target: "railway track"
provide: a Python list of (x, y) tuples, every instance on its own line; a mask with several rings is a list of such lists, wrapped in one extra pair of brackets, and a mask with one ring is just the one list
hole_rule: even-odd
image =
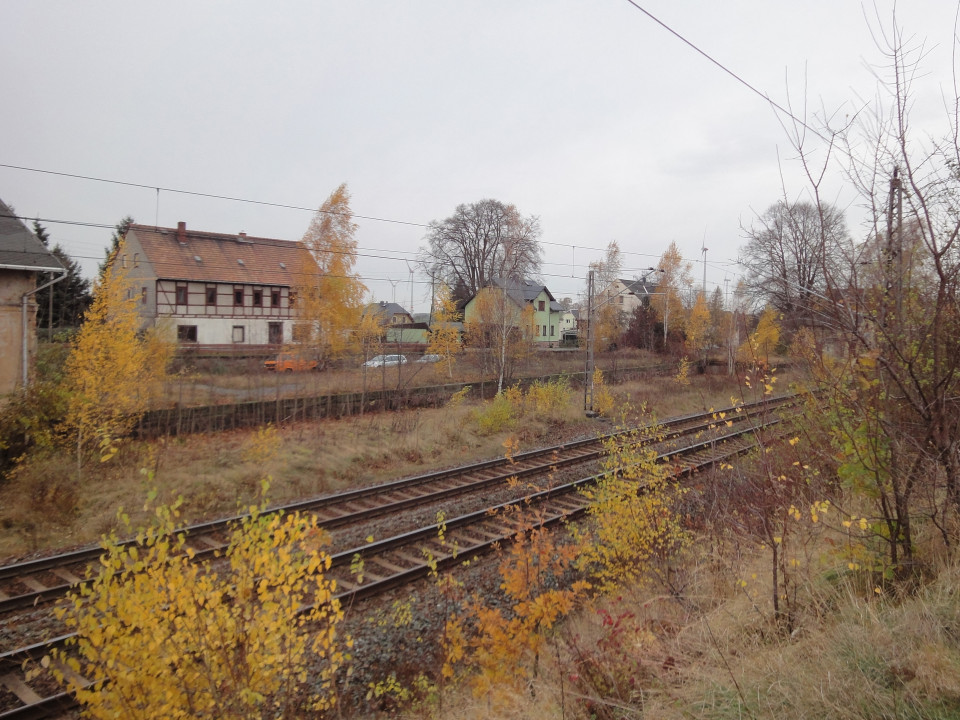
[[(489, 502), (481, 503), (476, 510), (445, 519), (445, 538), (439, 539), (436, 521), (370, 543), (360, 544), (334, 552), (330, 575), (337, 580), (341, 602), (358, 601), (423, 578), (432, 567), (448, 568), (465, 558), (486, 553), (495, 545), (509, 541), (517, 529), (503, 520), (498, 510), (520, 499), (516, 497), (491, 507)], [(380, 516), (407, 513), (413, 508), (433, 507), (449, 498), (482, 493), (514, 476), (555, 476), (559, 467), (576, 469), (596, 460), (601, 451), (600, 439), (594, 438), (499, 460), (410, 478), (284, 506), (273, 511), (308, 510), (319, 514), (325, 527), (352, 527)], [(725, 411), (736, 430), (661, 452), (658, 459), (674, 466), (676, 472), (684, 475), (737, 455), (753, 446), (760, 423), (751, 421), (760, 409), (760, 405), (678, 418), (664, 424), (662, 436), (675, 441), (717, 430), (717, 413)], [(54, 647), (62, 647), (68, 635), (0, 653), (0, 690), (16, 696), (17, 706), (0, 713), (0, 720), (46, 717), (72, 705), (72, 698), (61, 693), (44, 694), (32, 688), (20, 668), (49, 654)], [(580, 473), (576, 478), (539, 491), (525, 491), (521, 494), (545, 524), (550, 525), (574, 519), (586, 511), (586, 502), (576, 489), (596, 480), (597, 475)], [(92, 549), (0, 569), (0, 578), (17, 577), (16, 567), (29, 567), (35, 583), (43, 585), (39, 578), (68, 578), (57, 586), (33, 589), (36, 604), (60, 597), (81, 579), (70, 568), (96, 561), (100, 550)], [(223, 545), (222, 534), (235, 518), (185, 528), (199, 555), (208, 555)], [(763, 402), (762, 410), (782, 409), (796, 402), (792, 397)], [(364, 582), (358, 582), (349, 569), (359, 556), (364, 562)], [(12, 598), (12, 607), (24, 607), (23, 600)]]
[[(569, 470), (597, 460), (601, 456), (604, 437), (586, 439), (522, 453), (508, 459), (502, 458), (359, 488), (274, 507), (269, 512), (312, 512), (318, 516), (323, 527), (330, 532), (360, 524), (387, 515), (395, 515), (473, 493), (479, 494), (501, 485), (510, 477), (525, 479), (544, 475), (548, 471)], [(0, 616), (59, 599), (82, 582), (91, 566), (97, 565), (103, 549), (97, 546), (7, 565), (0, 567)], [(664, 441), (673, 441), (711, 431), (716, 427), (718, 413), (724, 413), (727, 419), (738, 424), (751, 420), (758, 411), (770, 412), (788, 407), (797, 401), (791, 395), (748, 405), (671, 419), (661, 424)], [(197, 558), (206, 558), (227, 548), (226, 536), (232, 524), (241, 520), (241, 515), (182, 527)]]

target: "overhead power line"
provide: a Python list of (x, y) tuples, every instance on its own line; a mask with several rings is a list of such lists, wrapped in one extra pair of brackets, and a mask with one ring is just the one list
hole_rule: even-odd
[[(210, 193), (172, 188), (149, 184), (130, 182), (77, 174), (0, 163), (0, 167), (24, 171), (98, 182), (117, 185), (153, 190), (185, 195), (238, 202), (257, 205), (311, 212), (320, 212), (331, 215), (343, 215), (341, 213), (308, 207), (250, 199)], [(427, 224), (370, 216), (361, 215), (350, 213), (351, 218), (428, 228)]]
[(659, 19), (634, 0), (625, 1), (706, 59), (747, 89), (761, 98), (773, 107), (825, 142), (830, 144), (831, 140), (796, 116), (789, 110), (770, 98), (767, 94), (761, 91), (735, 72), (714, 58), (705, 51)]

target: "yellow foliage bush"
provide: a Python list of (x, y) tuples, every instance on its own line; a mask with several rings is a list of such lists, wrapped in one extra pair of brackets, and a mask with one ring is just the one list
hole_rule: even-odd
[(594, 389), (593, 398), (593, 409), (602, 416), (609, 418), (614, 411), (615, 405), (615, 399), (609, 388), (605, 383), (602, 371), (598, 368), (595, 368), (593, 374), (593, 385)]
[(505, 391), (498, 394), (490, 401), (485, 403), (473, 411), (472, 418), (476, 424), (478, 433), (482, 435), (489, 435), (511, 428), (517, 414), (516, 408), (509, 395), (510, 387)]
[[(336, 628), (342, 616), (333, 581), (323, 577), (332, 560), (320, 547), (325, 539), (314, 518), (295, 514), (263, 514), (263, 507), (250, 507), (250, 514), (233, 527), (224, 559), (228, 568), (212, 568), (209, 563), (196, 562), (183, 534), (175, 532), (179, 504), (155, 508), (155, 525), (138, 533), (135, 544), (124, 546), (114, 534), (105, 539), (100, 575), (80, 587), (56, 613), (77, 636), (69, 647), (44, 660), (61, 682), (77, 695), (87, 717), (140, 719), (219, 718), (293, 718), (332, 707), (335, 698), (334, 675), (345, 659)], [(94, 682), (89, 688), (80, 687), (64, 666)], [(310, 666), (310, 695), (304, 691)]]
[(501, 588), (510, 607), (504, 611), (501, 603), (489, 604), (476, 598), (466, 604), (463, 614), (448, 620), (445, 674), (452, 676), (452, 661), (464, 661), (471, 669), (470, 682), (475, 697), (487, 696), (493, 706), (497, 706), (506, 692), (523, 688), (537, 675), (540, 656), (555, 624), (572, 610), (590, 588), (589, 582), (578, 581), (566, 588), (562, 579), (574, 563), (578, 552), (575, 544), (558, 542), (558, 535), (516, 507), (509, 510), (516, 513), (520, 527), (500, 564)]
[(652, 578), (666, 579), (665, 573), (676, 555), (689, 541), (681, 518), (675, 511), (675, 505), (683, 490), (671, 478), (669, 468), (656, 460), (657, 453), (647, 442), (659, 436), (658, 427), (652, 426), (645, 430), (634, 429), (612, 436), (605, 441), (605, 457), (602, 461), (603, 474), (595, 485), (580, 490), (590, 503), (588, 513), (592, 521), (588, 527), (574, 530), (581, 549), (579, 564), (592, 573), (601, 589), (609, 591), (631, 584), (642, 584)]

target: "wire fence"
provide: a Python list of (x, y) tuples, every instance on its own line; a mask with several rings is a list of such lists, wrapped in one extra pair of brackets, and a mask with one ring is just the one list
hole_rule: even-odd
[[(469, 386), (469, 396), (486, 399), (496, 395), (497, 383), (494, 379), (475, 382), (294, 397), (200, 406), (177, 405), (173, 407), (148, 411), (141, 416), (135, 431), (139, 437), (147, 438), (257, 427), (268, 424), (281, 425), (301, 421), (352, 416), (370, 412), (441, 406), (454, 394)], [(618, 384), (670, 371), (672, 365), (660, 365), (641, 367), (604, 369), (605, 383)], [(522, 378), (517, 381), (523, 389), (536, 382), (551, 382), (564, 378), (573, 385), (583, 387), (584, 372), (573, 373)]]

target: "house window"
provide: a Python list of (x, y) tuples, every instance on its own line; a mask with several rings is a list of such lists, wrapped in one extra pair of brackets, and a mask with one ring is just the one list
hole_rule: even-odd
[(618, 304), (623, 304), (624, 300), (623, 296), (621, 295), (619, 296), (618, 297)]
[(147, 301), (147, 287), (143, 286), (141, 292), (141, 303), (146, 305)]
[(278, 289), (271, 289), (271, 307), (279, 307), (281, 304), (281, 291)]
[(126, 268), (127, 266), (127, 257), (125, 253), (121, 258), (121, 264), (122, 268)]
[(234, 292), (234, 305), (241, 307), (244, 305), (244, 287), (235, 287)]
[(545, 301), (541, 300), (539, 301), (538, 302), (538, 310), (540, 311), (544, 311), (545, 309)]
[(188, 298), (187, 285), (176, 285), (176, 304), (179, 305), (184, 305), (184, 306), (188, 304)]
[(245, 334), (245, 326), (232, 326), (232, 343), (243, 343)]
[(253, 307), (262, 307), (263, 301), (263, 293), (262, 289), (256, 288), (252, 290), (253, 294)]
[(178, 342), (190, 342), (197, 343), (197, 325), (177, 325), (177, 338)]
[(546, 337), (547, 335), (547, 326), (545, 325), (544, 324), (542, 333), (543, 337)]
[(535, 336), (539, 337), (540, 333), (540, 327), (539, 325), (535, 325)]
[(216, 286), (207, 286), (205, 289), (205, 301), (207, 306), (217, 306), (217, 290)]
[(550, 327), (550, 336), (553, 337), (555, 336), (555, 327), (556, 326), (552, 325)]
[(268, 322), (268, 343), (278, 345), (283, 342), (283, 324), (279, 322)]
[(133, 267), (135, 268), (139, 267), (139, 253), (135, 253), (133, 257)]

